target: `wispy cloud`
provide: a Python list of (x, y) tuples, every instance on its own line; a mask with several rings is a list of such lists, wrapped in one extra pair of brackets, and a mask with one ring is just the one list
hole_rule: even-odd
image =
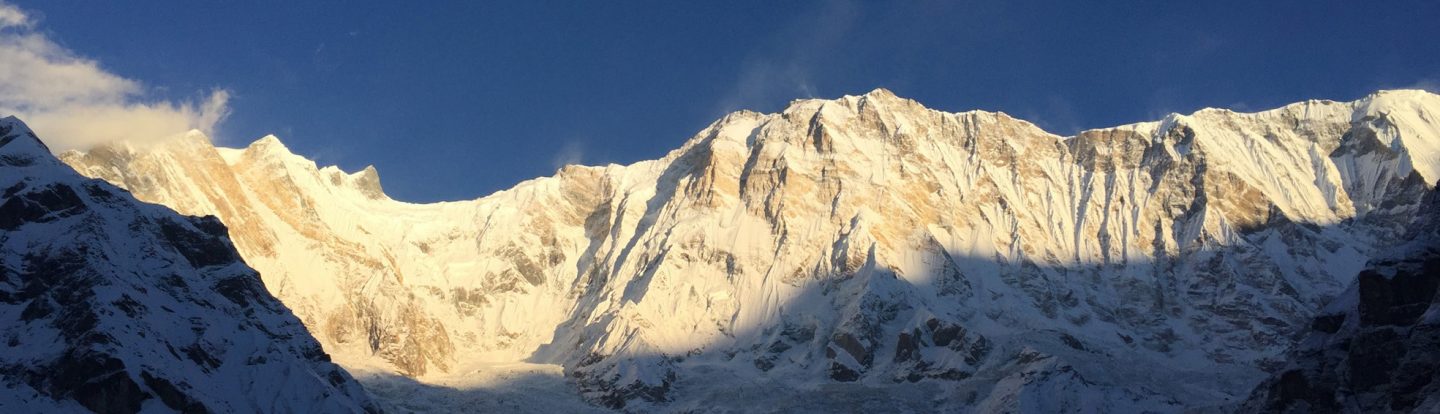
[(1019, 114), (1021, 118), (1033, 123), (1049, 133), (1068, 136), (1078, 133), (1083, 129), (1080, 122), (1080, 115), (1075, 105), (1071, 101), (1060, 95), (1050, 95), (1041, 102), (1038, 110), (1034, 109), (1028, 110)]
[(0, 30), (18, 27), (21, 28), (28, 28), (32, 22), (27, 15), (16, 8), (7, 4), (0, 3)]
[(573, 140), (565, 143), (557, 150), (552, 159), (552, 168), (557, 169), (569, 165), (580, 164), (584, 161), (585, 151), (583, 141)]
[(1440, 94), (1440, 78), (1435, 78), (1424, 78), (1403, 88), (1406, 89), (1417, 89), (1439, 94)]
[(818, 58), (834, 54), (846, 36), (851, 32), (860, 16), (858, 5), (851, 1), (834, 1), (812, 14), (807, 14), (791, 24), (771, 39), (773, 47), (756, 49), (741, 64), (740, 71), (730, 92), (719, 101), (717, 106), (720, 112), (727, 112), (739, 109), (752, 108), (777, 101), (799, 97), (815, 97), (817, 92), (814, 77)]
[(35, 28), (39, 23), (24, 11), (12, 5), (0, 1), (0, 115), (18, 115), (41, 136), (53, 150), (85, 148), (104, 143), (122, 141), (141, 145), (195, 128), (210, 133), (229, 113), (229, 92), (222, 89), (197, 92), (196, 98), (179, 102), (150, 98), (143, 83), (108, 72), (95, 61), (81, 56), (52, 40)]

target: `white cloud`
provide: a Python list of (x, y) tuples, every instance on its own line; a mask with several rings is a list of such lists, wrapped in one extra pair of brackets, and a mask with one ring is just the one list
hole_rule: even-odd
[(0, 3), (0, 30), (17, 27), (20, 28), (28, 28), (32, 22), (27, 15), (16, 7), (8, 4)]
[(219, 89), (208, 91), (203, 99), (177, 102), (148, 98), (145, 86), (139, 82), (106, 71), (95, 61), (80, 56), (34, 30), (36, 23), (29, 15), (14, 6), (0, 2), (0, 116), (16, 115), (26, 122), (55, 151), (91, 147), (98, 144), (121, 141), (134, 144), (151, 142), (193, 129), (209, 133), (228, 113), (229, 92)]

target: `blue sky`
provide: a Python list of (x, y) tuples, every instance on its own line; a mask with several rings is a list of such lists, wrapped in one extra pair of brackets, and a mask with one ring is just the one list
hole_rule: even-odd
[[(858, 94), (881, 86), (940, 110), (998, 109), (1061, 133), (1153, 119), (1206, 106), (1258, 110), (1309, 98), (1352, 100), (1378, 89), (1440, 85), (1440, 2), (357, 2), (217, 1), (94, 2), (81, 0), (11, 0), (8, 8), (24, 15), (7, 29), (0, 9), (0, 37), (12, 38), (10, 47), (41, 56), (41, 64), (72, 63), (96, 72), (98, 92), (60, 96), (0, 97), (0, 108), (35, 114), (59, 135), (84, 135), (69, 105), (86, 95), (89, 111), (114, 107), (104, 131), (125, 130), (127, 116), (138, 111), (158, 117), (136, 131), (162, 130), (180, 122), (211, 128), (221, 145), (241, 146), (265, 134), (276, 133), (296, 152), (351, 171), (373, 163), (392, 197), (409, 201), (471, 199), (553, 171), (565, 162), (620, 164), (659, 157), (724, 113), (738, 109), (781, 110), (790, 99)], [(48, 44), (16, 46), (13, 37), (41, 38)]]

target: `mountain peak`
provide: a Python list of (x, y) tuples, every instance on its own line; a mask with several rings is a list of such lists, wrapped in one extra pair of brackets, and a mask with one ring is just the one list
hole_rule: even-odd
[(39, 160), (53, 159), (50, 150), (33, 132), (24, 122), (13, 116), (0, 118), (0, 165), (8, 165), (19, 166), (30, 165)]
[(793, 100), (779, 113), (784, 114), (801, 114), (819, 110), (832, 103), (853, 107), (866, 102), (874, 103), (879, 102), (887, 103), (895, 101), (909, 102), (914, 103), (914, 101), (900, 97), (889, 90), (884, 88), (877, 88), (860, 95), (845, 95), (838, 98), (829, 99), (825, 98), (810, 98)]
[(1398, 89), (1396, 90), (1380, 90), (1369, 95), (1357, 102), (1361, 107), (1367, 109), (1368, 115), (1376, 115), (1382, 112), (1390, 112), (1400, 108), (1412, 108), (1424, 111), (1430, 111), (1440, 109), (1440, 95), (1419, 89)]
[(355, 186), (363, 192), (366, 196), (377, 199), (385, 197), (378, 173), (377, 169), (372, 165), (368, 165), (353, 176)]
[(890, 98), (894, 98), (899, 97), (891, 91), (883, 87), (879, 87), (870, 91), (862, 96), (869, 97)]
[(0, 357), (7, 385), (0, 395), (8, 412), (128, 412), (151, 411), (200, 412), (375, 412), (379, 409), (356, 381), (335, 364), (293, 313), (267, 291), (258, 273), (244, 263), (228, 236), (227, 227), (214, 217), (188, 217), (161, 206), (141, 202), (126, 191), (99, 180), (90, 180), (62, 165), (23, 123), (13, 117), (0, 119), (0, 223), (0, 262), (5, 264), (0, 276), (0, 313), (19, 317), (0, 328), (0, 334), (9, 341)]
[(251, 143), (249, 147), (267, 147), (274, 146), (288, 151), (288, 149), (278, 137), (272, 134), (267, 134), (267, 135), (258, 139)]
[(1396, 98), (1423, 98), (1427, 96), (1433, 97), (1438, 95), (1436, 93), (1422, 89), (1386, 89), (1384, 90), (1379, 90), (1369, 95), (1369, 97), (1378, 97), (1382, 96)]
[(267, 135), (253, 142), (245, 149), (245, 153), (251, 157), (267, 158), (272, 157), (293, 155), (293, 153), (286, 145), (281, 142), (279, 138), (273, 135)]

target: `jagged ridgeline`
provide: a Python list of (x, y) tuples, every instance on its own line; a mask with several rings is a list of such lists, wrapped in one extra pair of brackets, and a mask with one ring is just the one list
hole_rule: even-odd
[(1440, 177), (1440, 96), (1419, 91), (1384, 91), (1353, 102), (1309, 101), (1252, 114), (1213, 109), (1061, 137), (999, 112), (945, 113), (878, 89), (862, 96), (796, 101), (779, 114), (736, 112), (717, 121), (661, 159), (623, 166), (571, 167), (474, 201), (410, 204), (385, 197), (373, 168), (352, 174), (296, 156), (271, 136), (242, 149), (217, 148), (198, 132), (146, 148), (115, 146), (62, 155), (79, 172), (127, 188), (139, 198), (194, 215), (213, 214), (226, 224), (241, 255), (342, 364), (383, 364), (413, 377), (446, 372), (474, 360), (557, 363), (591, 402), (638, 411), (864, 404), (917, 410), (1173, 412), (1192, 407), (1231, 407), (1277, 369), (1317, 312), (1346, 288), (1371, 258), (1402, 241), (1424, 195)]
[(54, 157), (24, 124), (12, 117), (0, 119), (0, 312), (5, 319), (0, 339), (0, 413), (74, 412), (127, 413), (143, 412), (378, 412), (378, 407), (354, 379), (334, 363), (287, 308), (266, 290), (257, 273), (245, 264), (227, 237), (226, 227), (214, 217), (186, 217), (162, 206), (145, 203), (109, 183), (83, 177)]

